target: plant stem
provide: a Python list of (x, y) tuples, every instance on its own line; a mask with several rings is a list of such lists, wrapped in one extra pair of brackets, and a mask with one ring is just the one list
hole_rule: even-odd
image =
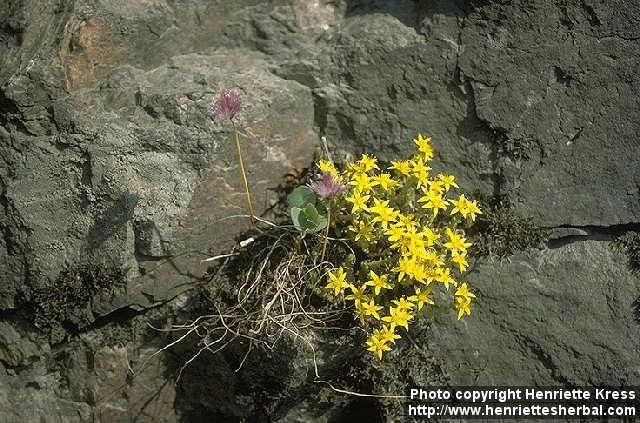
[(327, 224), (325, 230), (324, 236), (323, 245), (320, 262), (323, 262), (325, 256), (328, 239), (329, 229), (331, 222), (331, 202), (329, 202), (327, 217)]
[(247, 179), (244, 166), (241, 149), (239, 133), (236, 127), (235, 122), (232, 121), (235, 136), (235, 140), (241, 173), (245, 189), (247, 203), (250, 214), (252, 224), (256, 224), (254, 218), (255, 214), (252, 203)]

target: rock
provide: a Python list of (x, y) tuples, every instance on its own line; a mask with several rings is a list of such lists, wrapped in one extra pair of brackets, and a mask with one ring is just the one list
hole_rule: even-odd
[[(117, 81), (106, 81), (106, 96), (102, 97), (103, 86), (94, 91), (84, 90), (65, 99), (76, 133), (34, 139), (18, 134), (17, 149), (26, 159), (12, 163), (12, 178), (6, 180), (6, 200), (14, 219), (24, 227), (17, 237), (30, 233), (21, 245), (24, 260), (29, 262), (30, 287), (52, 285), (61, 269), (87, 260), (103, 262), (124, 270), (128, 275), (127, 299), (113, 299), (119, 307), (130, 305), (142, 307), (171, 298), (197, 280), (199, 262), (207, 253), (193, 254), (186, 251), (222, 251), (229, 248), (235, 235), (224, 231), (217, 221), (224, 216), (247, 213), (234, 145), (228, 125), (213, 123), (205, 110), (217, 95), (217, 83), (243, 87), (243, 116), (238, 116), (250, 187), (258, 211), (269, 205), (268, 188), (276, 187), (289, 168), (305, 166), (313, 155), (313, 104), (309, 90), (295, 82), (282, 80), (266, 71), (267, 65), (257, 54), (252, 56), (232, 51), (219, 51), (206, 55), (179, 56), (172, 59), (172, 64), (144, 73), (130, 68), (116, 74)], [(10, 278), (2, 287), (14, 287), (4, 298), (8, 305), (14, 304), (19, 291)], [(153, 269), (171, 259), (176, 271), (157, 276)], [(249, 228), (245, 219), (236, 219), (238, 231)], [(235, 62), (226, 61), (222, 64), (227, 55), (238, 57)], [(126, 93), (133, 89), (137, 95), (127, 98)]]
[(590, 232), (580, 228), (562, 227), (553, 228), (550, 232), (549, 239), (557, 239), (569, 237), (589, 236)]
[(433, 2), (420, 7), (414, 2), (399, 2), (393, 7), (383, 2), (364, 2), (350, 17), (337, 27), (326, 49), (326, 84), (314, 90), (318, 104), (320, 131), (339, 152), (356, 156), (362, 152), (375, 153), (382, 159), (387, 161), (410, 156), (414, 150), (412, 139), (421, 133), (432, 137), (435, 153), (434, 170), (454, 174), (466, 190), (492, 192), (497, 172), (493, 157), (492, 131), (476, 117), (463, 83), (457, 79), (457, 62), (460, 49), (459, 40), (460, 22), (465, 12), (453, 2)]
[[(14, 367), (3, 367), (4, 357), (0, 363), (0, 420), (10, 422), (14, 421), (27, 422), (75, 422), (98, 421), (102, 422), (145, 421), (174, 422), (179, 421), (174, 408), (175, 394), (175, 382), (165, 377), (172, 372), (156, 352), (168, 343), (167, 338), (149, 327), (149, 321), (159, 322), (159, 326), (164, 325), (171, 309), (179, 304), (168, 304), (144, 315), (136, 316), (86, 331), (80, 336), (65, 342), (62, 346), (30, 355)], [(16, 329), (7, 329), (5, 324), (2, 328), (2, 333), (10, 333)]]
[(634, 302), (638, 296), (638, 277), (626, 268), (624, 258), (613, 251), (608, 241), (579, 241), (554, 250), (534, 250), (514, 256), (510, 261), (482, 263), (468, 278), (478, 299), (470, 315), (457, 322), (454, 315), (438, 318), (431, 330), (433, 352), (447, 358), (443, 368), (448, 373), (452, 385), (524, 386), (591, 385), (632, 386), (640, 381), (640, 337), (640, 325), (634, 313)]
[[(524, 8), (520, 2), (480, 7), (466, 17), (461, 35), (462, 51), (459, 58), (460, 77), (469, 82), (478, 118), (500, 134), (499, 154), (514, 157), (516, 163), (503, 166), (503, 171), (517, 166), (501, 187), (502, 191), (513, 196), (519, 209), (527, 212), (545, 226), (572, 225), (589, 225), (606, 226), (639, 221), (640, 191), (636, 188), (640, 175), (640, 144), (628, 142), (639, 129), (635, 111), (638, 107), (639, 78), (629, 75), (630, 66), (640, 55), (637, 30), (632, 29), (640, 19), (639, 4), (616, 1), (596, 6), (588, 2), (570, 2), (565, 6), (542, 4)], [(615, 12), (621, 8), (627, 10), (624, 17)]]
[[(6, 321), (0, 321), (0, 360), (5, 366), (13, 368), (25, 365), (26, 364), (38, 360), (40, 356), (48, 352), (48, 344), (43, 345), (41, 340), (39, 340), (27, 330), (21, 329)], [(36, 338), (35, 340), (30, 338)]]
[[(362, 151), (374, 152), (386, 160), (408, 154), (412, 139), (419, 132), (431, 134), (436, 152), (434, 169), (457, 175), (467, 190), (512, 195), (519, 213), (532, 216), (541, 226), (607, 226), (638, 221), (639, 145), (628, 141), (636, 130), (638, 78), (628, 73), (640, 52), (631, 23), (640, 19), (638, 5), (629, 6), (627, 18), (616, 14), (618, 3), (592, 7), (587, 3), (571, 2), (565, 6), (541, 4), (532, 9), (518, 2), (481, 4), (473, 8), (462, 2), (430, 2), (422, 7), (413, 2), (399, 2), (392, 7), (381, 2), (363, 2), (336, 29), (326, 50), (326, 84), (316, 89), (321, 133), (339, 150), (358, 154)], [(542, 33), (546, 42), (539, 42)]]
[(23, 422), (27, 423), (46, 422), (58, 423), (69, 422), (84, 422), (89, 421), (91, 414), (91, 408), (87, 403), (69, 401), (59, 397), (59, 374), (55, 372), (51, 373), (42, 362), (30, 368), (17, 372), (7, 372), (0, 366), (0, 419), (5, 422)]
[[(273, 67), (266, 56), (245, 49), (227, 50), (254, 43), (256, 20), (266, 15), (279, 32), (291, 24), (295, 34), (287, 30), (283, 39), (271, 37), (262, 38), (281, 51), (291, 52), (279, 45), (295, 39), (304, 44), (328, 29), (335, 20), (334, 7), (323, 2), (312, 5), (297, 1), (292, 9), (277, 4), (256, 6), (260, 2), (248, 1), (228, 6), (204, 6), (192, 1), (177, 10), (162, 0), (152, 2), (154, 12), (114, 0), (63, 8), (51, 0), (30, 11), (20, 2), (10, 2), (0, 7), (0, 13), (8, 23), (3, 30), (12, 41), (4, 47), (0, 99), (4, 109), (0, 134), (8, 167), (3, 172), (3, 225), (11, 236), (4, 236), (0, 263), (6, 264), (0, 291), (3, 308), (16, 308), (16, 301), (30, 301), (33, 288), (51, 285), (62, 268), (88, 261), (103, 261), (129, 271), (130, 281), (139, 276), (138, 267), (152, 266), (189, 244), (175, 229), (193, 223), (184, 221), (191, 205), (211, 203), (210, 195), (217, 195), (216, 204), (236, 214), (246, 212), (229, 125), (213, 124), (205, 109), (214, 98), (220, 85), (242, 87), (244, 120), (239, 121), (254, 196), (277, 183), (290, 166), (306, 166), (314, 145), (312, 100), (308, 89), (273, 75), (269, 69)], [(174, 295), (161, 281), (153, 281), (158, 290), (132, 283), (131, 300), (114, 299), (118, 306), (133, 302), (145, 306)], [(219, 252), (227, 248), (232, 237), (215, 241)], [(188, 266), (196, 268), (205, 254), (188, 258)], [(201, 28), (196, 31), (181, 31), (174, 24)], [(255, 166), (262, 156), (274, 167)], [(194, 278), (179, 274), (176, 286)], [(269, 201), (258, 196), (255, 200), (260, 209)], [(201, 235), (208, 240), (203, 252), (210, 247), (211, 233)], [(196, 191), (208, 199), (193, 198)]]

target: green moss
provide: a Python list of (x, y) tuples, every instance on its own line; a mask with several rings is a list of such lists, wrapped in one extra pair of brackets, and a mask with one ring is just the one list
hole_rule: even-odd
[(505, 196), (496, 196), (476, 195), (483, 213), (477, 219), (476, 223), (468, 230), (469, 238), (474, 245), (473, 251), (477, 256), (505, 257), (529, 248), (538, 248), (548, 241), (549, 237), (548, 231), (536, 225), (531, 218), (523, 217), (516, 214), (509, 199)]
[(633, 272), (640, 272), (640, 232), (628, 231), (615, 239), (614, 244), (617, 250), (626, 254), (628, 258), (628, 265)]
[(59, 329), (61, 325), (67, 329), (79, 330), (86, 326), (92, 321), (91, 302), (95, 295), (102, 292), (110, 292), (124, 284), (124, 276), (121, 271), (114, 269), (108, 269), (94, 264), (88, 264), (62, 270), (53, 285), (41, 288), (34, 293), (34, 322), (37, 327), (46, 330)]
[(529, 160), (531, 157), (531, 152), (534, 146), (534, 142), (532, 140), (524, 139), (512, 139), (505, 135), (498, 138), (496, 142), (497, 146), (497, 152), (499, 156), (508, 157), (514, 160)]

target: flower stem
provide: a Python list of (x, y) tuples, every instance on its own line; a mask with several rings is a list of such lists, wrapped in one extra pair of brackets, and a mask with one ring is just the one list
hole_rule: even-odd
[(235, 141), (237, 149), (238, 156), (240, 168), (241, 173), (245, 189), (247, 203), (250, 214), (251, 222), (255, 223), (254, 218), (255, 214), (252, 203), (247, 179), (244, 166), (241, 149), (239, 133), (236, 127), (235, 122), (232, 121), (235, 137)]
[(329, 203), (328, 211), (327, 216), (327, 224), (325, 230), (324, 236), (323, 245), (320, 262), (323, 262), (325, 256), (328, 239), (329, 227), (330, 227), (331, 219), (331, 203)]

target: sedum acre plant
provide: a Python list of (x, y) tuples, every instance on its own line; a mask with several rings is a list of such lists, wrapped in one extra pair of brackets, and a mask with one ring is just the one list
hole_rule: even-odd
[[(468, 266), (467, 253), (472, 244), (465, 240), (464, 228), (482, 213), (477, 204), (458, 191), (454, 175), (432, 174), (428, 164), (434, 156), (430, 138), (419, 135), (413, 140), (417, 147), (416, 153), (408, 160), (392, 161), (385, 169), (374, 156), (363, 154), (359, 160), (346, 164), (341, 171), (332, 161), (322, 160), (316, 164), (321, 173), (318, 181), (294, 191), (292, 205), (292, 215), (297, 228), (312, 231), (325, 230), (322, 257), (325, 251), (329, 228), (333, 223), (336, 233), (345, 235), (356, 254), (355, 265), (346, 263), (328, 272), (327, 288), (335, 298), (343, 298), (351, 304), (356, 318), (368, 333), (367, 348), (381, 359), (384, 352), (389, 351), (400, 337), (399, 328), (407, 330), (417, 314), (428, 309), (457, 309), (457, 319), (471, 313), (470, 305), (475, 296), (461, 279)], [(448, 303), (435, 305), (434, 295), (436, 289), (448, 294)], [(318, 212), (311, 190), (322, 198), (323, 212)], [(306, 197), (304, 202), (294, 200)]]
[[(243, 241), (229, 252), (202, 260), (213, 264), (206, 272), (215, 282), (205, 288), (203, 299), (207, 313), (171, 329), (184, 332), (179, 338), (152, 354), (142, 365), (159, 353), (193, 336), (199, 337), (197, 352), (179, 369), (178, 380), (184, 369), (204, 352), (218, 353), (235, 341), (242, 341), (247, 350), (236, 372), (241, 368), (254, 347), (271, 349), (286, 335), (307, 344), (316, 356), (311, 329), (327, 329), (329, 323), (341, 322), (352, 310), (356, 320), (367, 334), (366, 348), (381, 360), (385, 352), (390, 351), (419, 313), (433, 315), (455, 309), (459, 319), (471, 313), (471, 304), (475, 296), (461, 277), (468, 267), (467, 251), (472, 245), (465, 239), (465, 231), (481, 212), (476, 201), (468, 199), (461, 193), (453, 175), (432, 173), (428, 163), (434, 158), (430, 139), (419, 134), (414, 141), (418, 149), (409, 159), (382, 164), (373, 156), (362, 154), (361, 159), (339, 166), (329, 160), (319, 160), (317, 176), (306, 185), (295, 188), (287, 198), (294, 229), (270, 221), (255, 213), (241, 151), (240, 137), (234, 118), (241, 106), (239, 94), (224, 87), (208, 109), (216, 120), (232, 124), (249, 216), (260, 235)], [(306, 175), (298, 175), (296, 185), (300, 185)], [(349, 309), (342, 307), (341, 301), (347, 301)], [(279, 218), (281, 210), (278, 206), (275, 216)], [(288, 184), (280, 192), (288, 191)]]

